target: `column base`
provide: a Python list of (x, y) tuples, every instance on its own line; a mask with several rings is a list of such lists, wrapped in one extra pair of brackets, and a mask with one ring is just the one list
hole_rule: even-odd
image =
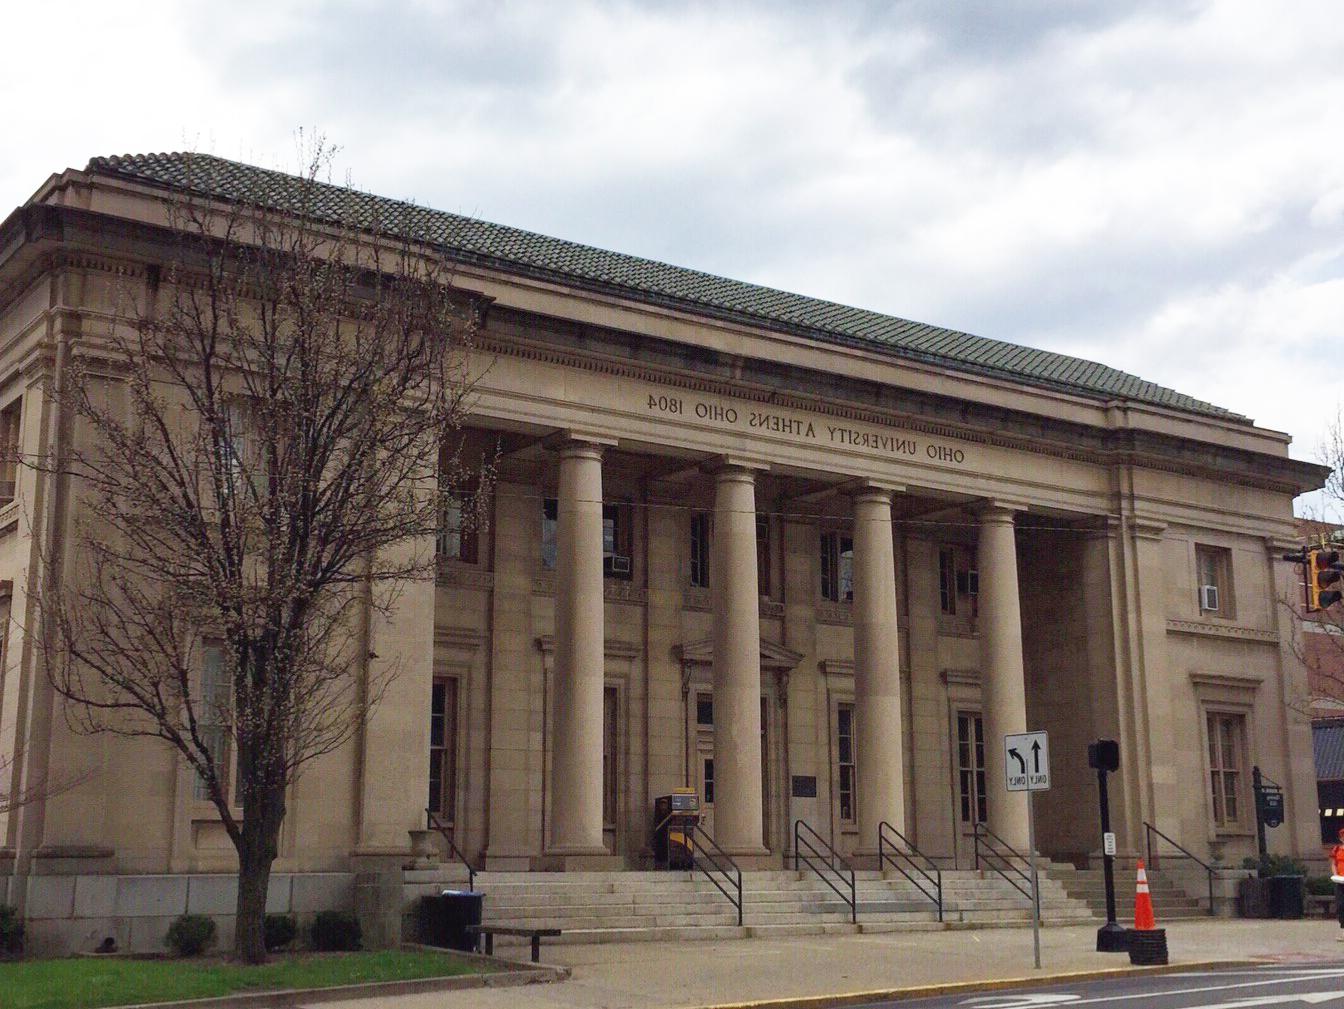
[(484, 858), (484, 871), (519, 872), (531, 871), (533, 856), (525, 854), (514, 855), (494, 854), (487, 853)]
[(777, 869), (783, 867), (782, 855), (762, 846), (728, 847), (724, 845), (723, 850), (737, 865), (741, 870), (760, 870)]
[(583, 872), (620, 871), (626, 868), (624, 856), (610, 854), (605, 848), (594, 849), (575, 849), (565, 848), (551, 850), (533, 860), (532, 867), (534, 871), (560, 872)]
[(874, 847), (861, 847), (852, 852), (846, 859), (855, 870), (872, 870), (881, 868), (881, 861), (878, 850)]

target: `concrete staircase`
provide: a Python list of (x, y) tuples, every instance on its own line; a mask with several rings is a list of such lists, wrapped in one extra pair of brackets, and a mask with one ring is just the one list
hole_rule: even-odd
[[(558, 941), (568, 943), (710, 939), (983, 927), (1030, 923), (1028, 900), (997, 875), (966, 871), (944, 873), (944, 921), (939, 923), (936, 906), (898, 873), (857, 872), (858, 924), (851, 923), (849, 905), (811, 871), (771, 870), (743, 873), (744, 914), (741, 927), (734, 906), (703, 874), (682, 872), (480, 873), (475, 886), (485, 893), (484, 922), (523, 927), (552, 927), (564, 930)], [(1085, 923), (1094, 920), (1089, 907), (1070, 898), (1058, 883), (1042, 875), (1042, 919), (1048, 924)], [(437, 893), (441, 887), (466, 884), (440, 875), (432, 881), (407, 879), (408, 906), (419, 893)]]
[[(1207, 897), (1203, 902), (1192, 896), (1175, 881), (1154, 870), (1148, 870), (1147, 876), (1155, 913), (1159, 926), (1165, 921), (1194, 919), (1207, 917)], [(1101, 868), (1079, 869), (1066, 865), (1052, 864), (1048, 873), (1074, 901), (1084, 903), (1098, 918), (1105, 919), (1104, 875)], [(1117, 866), (1115, 872), (1115, 890), (1117, 921), (1132, 926), (1135, 900), (1135, 874), (1132, 868)]]

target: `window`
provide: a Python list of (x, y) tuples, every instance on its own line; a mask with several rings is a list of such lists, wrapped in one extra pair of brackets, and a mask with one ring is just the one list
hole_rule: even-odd
[(836, 719), (837, 792), (840, 819), (842, 823), (853, 823), (855, 819), (855, 769), (854, 746), (854, 705), (845, 703), (837, 706)]
[(756, 514), (756, 547), (758, 590), (759, 595), (764, 598), (772, 597), (771, 586), (771, 523), (768, 515)]
[(5, 687), (7, 676), (7, 663), (9, 655), (9, 629), (12, 604), (12, 583), (5, 583), (5, 587), (0, 596), (0, 711), (3, 710)]
[(14, 401), (0, 411), (0, 506), (8, 504), (14, 499), (16, 493), (17, 471), (20, 454), (19, 447), (19, 428), (21, 412), (21, 399)]
[(985, 822), (987, 818), (986, 786), (984, 762), (983, 721), (981, 715), (971, 712), (958, 712), (957, 717), (957, 767), (960, 817), (961, 823), (970, 824)]
[(435, 679), (432, 685), (430, 715), (429, 790), (427, 809), (438, 816), (443, 824), (450, 827), (455, 823), (457, 766), (458, 680), (454, 678)]
[(708, 513), (700, 512), (692, 515), (690, 531), (690, 586), (700, 588), (707, 588), (709, 584), (709, 549), (710, 517)]
[(852, 537), (835, 532), (823, 533), (821, 540), (821, 592), (823, 599), (835, 602), (853, 602), (853, 544)]
[(711, 806), (714, 802), (714, 760), (706, 757), (703, 761), (703, 803)]
[[(230, 779), (236, 777), (232, 773), (232, 729), (233, 711), (231, 678), (225, 663), (223, 649), (216, 645), (208, 645), (203, 648), (203, 660), (200, 693), (196, 713), (199, 737), (210, 757), (224, 793), (229, 794)], [(195, 778), (194, 797), (199, 800), (211, 801), (211, 797), (205, 777), (198, 773)]]
[(944, 546), (939, 549), (939, 592), (941, 614), (955, 617), (958, 613), (973, 618), (978, 614), (978, 573), (973, 568), (973, 554), (968, 548), (955, 546)]
[(1232, 604), (1230, 572), (1230, 553), (1227, 549), (1196, 545), (1197, 599), (1200, 613), (1225, 617), (1232, 617)]
[(467, 496), (460, 493), (444, 493), (442, 497), (436, 546), (437, 554), (440, 558), (475, 564), (478, 559), (478, 541), (472, 518), (468, 511), (473, 504)]
[(632, 576), (631, 553), (631, 508), (627, 502), (604, 504), (602, 511), (603, 533), (603, 572), (605, 576), (629, 580)]
[(603, 827), (614, 829), (616, 825), (618, 801), (618, 772), (617, 752), (618, 730), (618, 688), (609, 686), (604, 688), (603, 725)]
[(1210, 778), (1214, 825), (1218, 828), (1233, 828), (1241, 825), (1240, 791), (1242, 778), (1242, 755), (1244, 735), (1244, 716), (1238, 714), (1208, 713), (1207, 720)]
[(713, 726), (713, 703), (712, 694), (707, 692), (701, 692), (696, 694), (696, 725), (701, 726)]
[(542, 504), (542, 524), (541, 551), (542, 567), (547, 570), (552, 570), (556, 567), (557, 553), (558, 504), (557, 498), (544, 498)]

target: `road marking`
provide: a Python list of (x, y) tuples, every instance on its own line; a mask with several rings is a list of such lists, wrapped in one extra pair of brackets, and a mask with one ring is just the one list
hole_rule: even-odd
[(959, 1005), (976, 1007), (976, 1009), (1033, 1009), (1037, 1007), (1054, 1006), (1077, 1003), (1082, 997), (1076, 994), (1054, 993), (1023, 993), (1017, 994), (1007, 993), (998, 995), (982, 996), (964, 1000)]
[[(1160, 997), (1201, 994), (1314, 980), (1326, 980), (1344, 976), (1344, 970), (1330, 969), (1319, 971), (1307, 971), (1255, 981), (1240, 982), (1233, 984), (1169, 990), (1147, 991), (1140, 993), (1072, 999), (1067, 1004), (1071, 1006), (1151, 999)], [(1313, 999), (1317, 1002), (1344, 998), (1344, 992), (1338, 991), (1329, 993), (1310, 993), (1277, 998), (1278, 1002)], [(1247, 1006), (1273, 1003), (1251, 1000), (1226, 1004), (1230, 1006)], [(1213, 1006), (1197, 1006), (1188, 1009), (1217, 1009)], [(1260, 998), (1274, 998), (1269, 995)]]
[(1344, 999), (1344, 992), (1334, 991), (1335, 992), (1303, 993), (1263, 997), (1255, 997), (1214, 1004), (1205, 1004), (1189, 1009), (1249, 1009), (1255, 1007), (1289, 1003), (1319, 1004)]

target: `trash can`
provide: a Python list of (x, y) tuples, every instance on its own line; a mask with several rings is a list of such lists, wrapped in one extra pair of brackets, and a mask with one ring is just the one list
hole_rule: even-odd
[(1301, 919), (1304, 915), (1304, 877), (1293, 875), (1277, 875), (1269, 878), (1269, 903), (1270, 917), (1280, 919)]
[(484, 893), (467, 890), (444, 890), (440, 895), (422, 897), (419, 907), (419, 929), (421, 943), (464, 951), (475, 951), (478, 937), (468, 931), (468, 927), (481, 925)]

